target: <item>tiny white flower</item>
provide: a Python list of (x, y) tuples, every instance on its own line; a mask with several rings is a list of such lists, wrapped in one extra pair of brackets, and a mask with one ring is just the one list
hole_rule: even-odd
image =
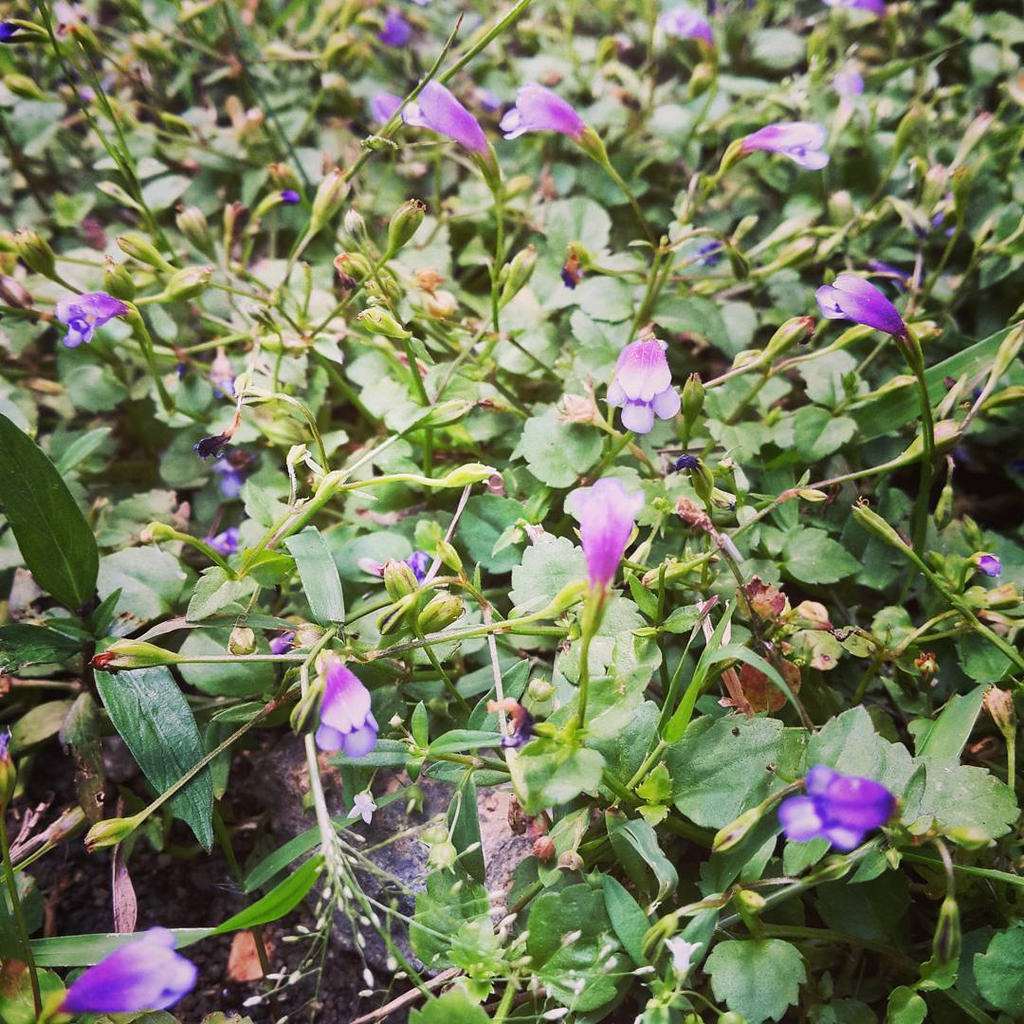
[(350, 813), (353, 817), (361, 816), (364, 823), (369, 824), (371, 823), (373, 813), (377, 808), (370, 791), (363, 791), (355, 795), (353, 802), (353, 807)]
[(690, 943), (680, 937), (666, 939), (665, 944), (671, 954), (674, 968), (680, 977), (685, 977), (691, 966), (691, 960), (694, 954), (703, 943)]

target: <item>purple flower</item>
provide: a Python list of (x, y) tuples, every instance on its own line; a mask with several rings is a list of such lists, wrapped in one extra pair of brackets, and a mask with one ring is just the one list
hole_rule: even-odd
[(0, 761), (10, 759), (9, 750), (9, 745), (12, 735), (10, 728), (5, 728), (0, 731)]
[(239, 531), (237, 526), (231, 526), (208, 541), (209, 545), (221, 554), (225, 556), (229, 556), (234, 554), (238, 551)]
[(19, 31), (19, 27), (8, 21), (2, 21), (0, 24), (0, 43), (6, 43), (16, 35)]
[(295, 635), (295, 631), (287, 631), (271, 639), (269, 646), (272, 654), (277, 655), (282, 655), (288, 652), (293, 646)]
[(178, 1001), (195, 986), (198, 971), (195, 965), (174, 951), (176, 941), (173, 933), (166, 928), (156, 927), (150, 929), (139, 939), (121, 947), (82, 974), (70, 987), (61, 1006), (62, 1011), (70, 1013), (131, 1013), (166, 1009)]
[(430, 556), (425, 552), (421, 550), (415, 550), (408, 558), (404, 559), (405, 564), (409, 566), (418, 583), (422, 583), (425, 578), (431, 562)]
[(401, 14), (397, 8), (391, 7), (387, 12), (383, 28), (376, 38), (383, 44), (390, 47), (403, 47), (408, 43), (412, 35), (412, 27)]
[(301, 202), (301, 197), (299, 192), (293, 189), (285, 189), (280, 192), (281, 201), (286, 204), (293, 205), (297, 204)]
[(869, 269), (880, 275), (883, 275), (891, 279), (893, 284), (897, 291), (904, 292), (911, 279), (911, 274), (907, 273), (892, 265), (882, 261), (872, 260), (867, 265)]
[(221, 476), (218, 483), (221, 494), (228, 499), (237, 498), (245, 481), (242, 471), (227, 461), (220, 461), (214, 465), (213, 470)]
[(325, 673), (324, 694), (321, 706), (320, 724), (315, 737), (317, 746), (322, 750), (331, 751), (342, 749), (347, 756), (355, 758), (363, 757), (373, 749), (376, 743), (378, 727), (371, 710), (370, 694), (357, 677), (339, 661), (333, 660)]
[(474, 100), (485, 110), (489, 112), (494, 112), (501, 108), (502, 103), (499, 97), (492, 91), (486, 88), (478, 87), (474, 92)]
[(864, 80), (861, 75), (854, 72), (839, 72), (833, 76), (831, 83), (835, 92), (845, 99), (861, 95), (864, 90)]
[(402, 104), (402, 99), (394, 94), (386, 92), (374, 94), (370, 102), (370, 109), (373, 120), (379, 124), (385, 124), (392, 118)]
[(614, 478), (602, 478), (591, 487), (577, 489), (568, 496), (566, 507), (579, 521), (581, 542), (587, 563), (590, 582), (594, 588), (606, 588), (613, 580), (633, 528), (635, 518), (645, 503), (641, 492), (627, 493), (620, 481)]
[(779, 818), (786, 836), (791, 840), (807, 841), (821, 836), (841, 850), (850, 850), (860, 844), (866, 832), (884, 825), (891, 817), (896, 807), (896, 798), (880, 783), (858, 776), (842, 776), (827, 766), (816, 765), (808, 772), (805, 782), (807, 796), (790, 797), (779, 806)]
[(674, 467), (676, 471), (689, 470), (698, 468), (700, 464), (700, 459), (696, 456), (688, 454), (683, 454), (678, 457), (675, 462)]
[(993, 578), (998, 577), (1001, 573), (1001, 561), (997, 556), (990, 553), (983, 552), (975, 555), (972, 559), (978, 570), (987, 576)]
[(836, 7), (865, 10), (880, 16), (884, 15), (886, 9), (884, 0), (822, 0), (826, 5), (832, 7)]
[(515, 139), (528, 132), (541, 131), (554, 131), (579, 141), (587, 126), (571, 105), (551, 90), (537, 84), (527, 84), (518, 90), (514, 107), (506, 112), (499, 125), (507, 140)]
[(769, 125), (745, 137), (743, 141), (743, 152), (748, 153), (754, 150), (765, 150), (786, 156), (805, 169), (815, 170), (823, 168), (829, 161), (828, 153), (821, 152), (826, 142), (826, 130), (823, 125), (810, 122), (783, 122)]
[(648, 433), (653, 427), (655, 418), (670, 419), (680, 410), (680, 397), (672, 386), (671, 375), (665, 355), (666, 343), (658, 339), (650, 338), (629, 343), (620, 353), (614, 377), (608, 389), (607, 400), (611, 407), (622, 407), (622, 423), (625, 428), (640, 434)]
[(901, 338), (906, 337), (907, 328), (897, 309), (880, 290), (866, 280), (854, 274), (842, 273), (837, 276), (833, 284), (820, 286), (816, 292), (816, 298), (823, 316), (829, 319), (848, 319), (860, 324), (884, 331)]
[(697, 261), (701, 264), (708, 267), (713, 267), (721, 261), (721, 251), (724, 247), (721, 241), (714, 240), (700, 246), (696, 251), (696, 255), (701, 258)]
[(686, 7), (678, 7), (661, 14), (657, 21), (658, 27), (668, 35), (680, 38), (692, 38), (700, 40), (710, 46), (714, 45), (713, 35), (709, 22), (700, 14)]
[(407, 105), (403, 113), (404, 122), (411, 126), (426, 128), (444, 135), (473, 152), (485, 154), (488, 148), (486, 136), (476, 119), (446, 87), (432, 79), (423, 88), (415, 100)]
[(104, 292), (85, 293), (72, 299), (62, 299), (56, 304), (55, 313), (57, 319), (68, 328), (64, 340), (66, 347), (76, 347), (83, 342), (88, 343), (91, 339), (96, 328), (104, 325), (112, 318), (126, 314), (129, 308), (126, 304)]

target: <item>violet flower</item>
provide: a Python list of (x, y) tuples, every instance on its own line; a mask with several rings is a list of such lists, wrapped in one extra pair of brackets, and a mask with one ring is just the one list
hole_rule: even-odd
[(592, 587), (604, 590), (613, 580), (631, 534), (636, 516), (644, 505), (644, 498), (641, 492), (627, 493), (620, 481), (614, 478), (602, 478), (591, 487), (577, 489), (568, 496), (565, 507), (580, 523), (580, 538), (587, 563), (589, 579)]
[(893, 285), (899, 293), (904, 292), (911, 279), (911, 274), (883, 261), (873, 260), (867, 263), (869, 269), (879, 274), (891, 279)]
[(897, 309), (881, 291), (865, 279), (851, 273), (843, 273), (838, 275), (832, 285), (823, 285), (816, 290), (816, 298), (822, 314), (829, 319), (848, 319), (860, 324), (887, 332), (899, 338), (907, 337), (907, 328)]
[(829, 155), (822, 151), (828, 137), (824, 125), (811, 122), (783, 122), (766, 126), (743, 138), (742, 152), (747, 153), (756, 150), (764, 150), (786, 156), (805, 169), (814, 170), (823, 168), (829, 161)]
[(301, 202), (301, 197), (299, 191), (292, 189), (285, 189), (280, 192), (280, 198), (283, 203), (290, 205), (294, 205)]
[(418, 583), (422, 583), (424, 581), (431, 562), (430, 556), (424, 551), (420, 550), (416, 550), (407, 558), (403, 560), (410, 568)]
[(287, 631), (271, 639), (269, 646), (272, 654), (277, 655), (282, 655), (288, 652), (292, 648), (295, 637), (295, 631)]
[(245, 480), (243, 472), (228, 461), (220, 461), (214, 465), (213, 469), (220, 477), (218, 485), (222, 495), (228, 499), (233, 499), (238, 497)]
[(3, 20), (0, 24), (0, 44), (10, 41), (19, 31), (19, 27), (11, 22)]
[(517, 92), (515, 106), (506, 113), (498, 125), (506, 140), (515, 139), (528, 132), (554, 131), (578, 141), (586, 130), (587, 126), (570, 104), (552, 91), (542, 86), (533, 83), (522, 86)]
[(404, 122), (411, 126), (426, 128), (444, 135), (473, 152), (483, 155), (487, 153), (488, 143), (485, 134), (476, 119), (445, 86), (434, 80), (429, 80), (415, 99), (406, 106), (403, 112)]
[(380, 42), (386, 46), (395, 48), (404, 47), (412, 37), (412, 26), (405, 19), (397, 8), (391, 7), (387, 11), (383, 28), (377, 37)]
[(91, 340), (96, 328), (102, 326), (115, 317), (128, 313), (128, 306), (123, 302), (104, 292), (82, 294), (71, 299), (62, 299), (56, 304), (55, 313), (57, 320), (67, 327), (67, 334), (64, 339), (64, 344), (68, 347), (76, 347)]
[(870, 779), (854, 776), (843, 776), (825, 765), (815, 765), (808, 773), (805, 781), (806, 795), (789, 798), (780, 805), (778, 813), (785, 834), (790, 840), (807, 841), (816, 838), (824, 838), (841, 850), (851, 850), (859, 845), (868, 831), (883, 826), (892, 816), (896, 807), (896, 798), (883, 785)]
[(876, 15), (881, 16), (885, 14), (886, 8), (884, 0), (822, 0), (829, 7), (839, 8), (856, 9), (868, 11)]
[(381, 92), (374, 95), (370, 102), (370, 108), (371, 116), (376, 123), (385, 124), (392, 118), (402, 104), (402, 99), (394, 94), (386, 92)]
[(996, 555), (985, 552), (974, 555), (972, 560), (977, 569), (990, 578), (998, 577), (1001, 573), (1001, 561)]
[(657, 26), (668, 35), (680, 38), (691, 38), (699, 40), (710, 46), (714, 46), (714, 41), (711, 26), (704, 16), (686, 7), (681, 6), (662, 13), (657, 20)]
[(372, 713), (369, 692), (356, 676), (339, 660), (332, 660), (325, 673), (324, 692), (320, 714), (320, 725), (314, 737), (320, 750), (333, 751), (340, 749), (348, 756), (354, 758), (363, 757), (375, 747), (379, 727)]
[(622, 423), (625, 428), (639, 434), (647, 434), (653, 427), (655, 418), (670, 419), (678, 413), (680, 408), (680, 397), (672, 386), (671, 375), (665, 355), (666, 343), (656, 338), (649, 338), (630, 343), (620, 352), (614, 377), (608, 389), (607, 400), (611, 407), (622, 407)]
[(208, 540), (209, 546), (224, 556), (229, 556), (234, 554), (238, 551), (239, 535), (239, 530), (237, 526), (231, 526), (226, 529), (214, 537)]
[(715, 240), (702, 245), (696, 250), (696, 254), (699, 258), (697, 262), (704, 266), (711, 268), (720, 263), (724, 246), (721, 241)]
[(861, 95), (864, 90), (864, 78), (855, 72), (839, 72), (833, 76), (831, 83), (834, 90), (841, 97), (847, 99)]
[(166, 928), (156, 927), (148, 930), (140, 939), (126, 944), (83, 973), (69, 988), (60, 1009), (68, 1013), (133, 1013), (166, 1009), (176, 1003), (195, 986), (198, 972), (195, 965), (174, 951), (176, 940), (174, 934)]

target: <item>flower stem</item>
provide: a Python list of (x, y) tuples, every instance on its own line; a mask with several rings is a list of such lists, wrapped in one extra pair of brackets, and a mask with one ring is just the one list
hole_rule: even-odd
[(914, 551), (919, 557), (923, 555), (926, 546), (928, 511), (935, 455), (934, 423), (920, 342), (909, 328), (909, 334), (906, 346), (908, 362), (917, 382), (920, 393), (923, 451), (920, 463), (918, 491), (915, 498), (912, 521), (912, 539)]
[(582, 629), (580, 653), (580, 665), (578, 689), (578, 707), (575, 726), (580, 730), (584, 729), (589, 692), (589, 653), (591, 642), (599, 627), (603, 614), (607, 592), (605, 588), (591, 590), (584, 608), (581, 625)]
[(29, 971), (35, 1013), (38, 1018), (42, 1013), (42, 1001), (38, 977), (30, 940), (17, 890), (13, 866), (11, 861), (9, 843), (5, 818), (6, 806), (0, 806), (0, 855), (16, 926), (24, 950), (25, 962)]

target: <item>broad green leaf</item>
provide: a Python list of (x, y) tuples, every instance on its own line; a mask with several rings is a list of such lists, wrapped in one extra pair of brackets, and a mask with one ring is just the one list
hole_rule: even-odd
[(886, 1013), (886, 1024), (922, 1024), (928, 1014), (928, 1009), (924, 999), (912, 989), (906, 986), (899, 986), (891, 992), (887, 1002)]
[(345, 606), (341, 581), (337, 567), (319, 531), (314, 527), (308, 527), (300, 533), (288, 538), (285, 543), (295, 560), (305, 595), (315, 620), (324, 625), (343, 622), (345, 617)]
[(485, 865), (482, 847), (477, 802), (477, 791), (471, 771), (467, 771), (462, 781), (453, 793), (446, 818), (446, 822), (451, 840), (459, 853), (459, 865), (478, 883), (485, 883)]
[(80, 650), (79, 642), (68, 636), (46, 627), (22, 623), (11, 623), (0, 627), (0, 674), (14, 674), (27, 665), (53, 663), (61, 664)]
[(650, 892), (652, 876), (656, 886), (655, 898), (661, 901), (677, 887), (679, 879), (676, 870), (660, 848), (655, 830), (647, 821), (640, 819), (626, 821), (618, 820), (609, 811), (606, 815), (606, 825), (611, 844), (619, 862), (634, 883)]
[[(94, 933), (38, 939), (32, 941), (33, 954), (38, 966), (71, 967), (87, 967), (95, 964), (128, 943), (138, 940), (142, 934)], [(179, 950), (213, 934), (213, 928), (173, 928)]]
[(924, 728), (915, 731), (915, 751), (919, 755), (958, 759), (971, 734), (981, 709), (986, 690), (986, 686), (979, 686), (969, 694), (953, 696), (933, 722), (923, 722)]
[(1019, 816), (1019, 809), (1013, 792), (985, 768), (959, 765), (955, 759), (925, 757), (919, 760), (925, 765), (925, 789), (918, 805), (908, 800), (911, 805), (904, 813), (904, 822), (923, 817), (935, 818), (946, 834), (961, 829), (972, 829), (992, 839), (1005, 835), (1012, 829)]
[(979, 990), (988, 1002), (1009, 1014), (1019, 1014), (1024, 1003), (1024, 923), (1018, 922), (1011, 928), (994, 936), (984, 954), (976, 954), (973, 961), (975, 981)]
[(178, 601), (187, 578), (177, 558), (167, 552), (155, 547), (122, 548), (105, 556), (101, 559), (97, 588), (100, 595), (104, 599), (116, 592), (121, 592), (115, 603), (116, 614), (122, 616), (129, 629), (134, 628), (137, 623), (153, 620), (170, 611)]
[(46, 701), (32, 708), (15, 721), (12, 729), (11, 744), (13, 752), (20, 753), (28, 748), (44, 741), (57, 734), (73, 704), (70, 700)]
[(430, 997), (420, 1009), (413, 1009), (409, 1016), (409, 1024), (487, 1024), (490, 1020), (485, 1010), (478, 1004), (472, 1001), (468, 994), (461, 988), (454, 988), (437, 998)]
[(319, 854), (306, 861), (294, 872), (254, 903), (215, 928), (211, 934), (222, 934), (276, 921), (294, 909), (316, 883), (323, 869), (323, 857)]
[[(33, 993), (28, 970), (13, 970), (10, 977), (0, 989), (0, 1020), (7, 1024), (35, 1024), (38, 1018), (34, 1008)], [(39, 989), (45, 1006), (51, 1001), (60, 1002), (58, 994), (63, 992), (64, 986), (60, 979), (54, 972), (47, 970), (39, 970), (38, 975)]]
[[(16, 926), (8, 888), (6, 883), (0, 886), (0, 959), (24, 960), (24, 949), (19, 931)], [(23, 871), (15, 874), (16, 888), (26, 928), (30, 936), (41, 928), (43, 921), (43, 900), (33, 876)]]
[[(179, 780), (203, 758), (205, 752), (193, 714), (168, 668), (152, 668), (111, 673), (96, 672), (96, 682), (98, 691), (111, 720), (154, 789), (160, 794)], [(170, 799), (170, 806), (174, 813), (188, 824), (205, 850), (210, 850), (213, 840), (212, 816), (213, 806), (213, 789), (209, 770), (204, 768)]]
[(602, 880), (605, 902), (605, 907), (615, 933), (622, 945), (637, 967), (643, 966), (648, 962), (643, 953), (643, 939), (650, 926), (650, 922), (647, 916), (631, 894), (612, 875), (604, 874)]
[(427, 876), (425, 890), (417, 893), (415, 917), (410, 929), (410, 942), (413, 951), (430, 970), (452, 966), (451, 953), (458, 933), (468, 924), (484, 920), (490, 929), (490, 904), (486, 888), (479, 883), (468, 878), (460, 872), (446, 871), (434, 871)]
[(600, 456), (603, 442), (603, 434), (591, 425), (567, 423), (560, 419), (556, 408), (552, 406), (542, 413), (527, 420), (524, 425), (516, 453), (524, 458), (530, 471), (537, 479), (551, 487), (565, 488), (573, 486), (583, 474), (595, 464)]
[(851, 575), (860, 569), (860, 564), (841, 544), (829, 537), (825, 531), (811, 528), (798, 528), (788, 535), (783, 555), (785, 571), (798, 581), (811, 584), (832, 583)]
[(728, 940), (720, 942), (714, 947), (705, 964), (705, 971), (710, 975), (712, 991), (716, 1000), (724, 1001), (729, 1009), (743, 1014), (748, 1024), (761, 1024), (765, 1020), (780, 1020), (790, 1007), (798, 1002), (800, 985), (806, 980), (806, 972), (800, 952), (790, 943), (776, 939)]
[(489, 572), (498, 573), (509, 572), (519, 564), (521, 559), (520, 552), (513, 543), (497, 548), (499, 540), (518, 520), (527, 518), (526, 511), (520, 502), (493, 494), (472, 496), (467, 502), (454, 537), (464, 545), (472, 560), (479, 563)]
[(0, 413), (0, 506), (9, 523), (25, 562), (40, 586), (73, 612), (77, 612), (94, 596), (99, 565), (98, 549), (92, 532), (57, 469), (33, 441), (8, 418)]
[(200, 621), (222, 611), (235, 611), (241, 614), (245, 609), (244, 602), (259, 588), (255, 579), (248, 577), (240, 579), (230, 579), (221, 567), (216, 565), (204, 570), (197, 583), (187, 609), (187, 617), (191, 622)]
[(564, 587), (573, 582), (586, 579), (586, 565), (583, 551), (566, 538), (553, 537), (546, 534), (524, 551), (521, 564), (512, 570), (512, 586), (509, 597), (513, 604), (525, 612), (538, 611), (551, 601)]
[(513, 763), (513, 783), (527, 815), (535, 815), (541, 811), (570, 801), (582, 793), (596, 793), (600, 783), (605, 762), (599, 751), (582, 747), (573, 747), (556, 740), (537, 739), (528, 745)]

